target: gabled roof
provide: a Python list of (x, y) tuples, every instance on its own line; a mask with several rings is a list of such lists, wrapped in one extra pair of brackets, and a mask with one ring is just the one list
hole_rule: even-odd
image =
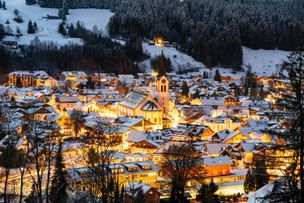
[(155, 103), (151, 101), (147, 101), (141, 108), (141, 110), (148, 111), (161, 111), (161, 110)]
[(147, 96), (147, 94), (139, 92), (131, 92), (126, 96), (125, 100), (120, 103), (120, 105), (128, 107), (133, 109), (137, 107)]
[(147, 184), (142, 183), (135, 181), (130, 182), (127, 186), (126, 189), (127, 194), (132, 195), (136, 195), (137, 191), (140, 189), (142, 189), (143, 193), (145, 194), (152, 189), (153, 189), (159, 193), (157, 189)]
[(126, 139), (126, 141), (131, 142), (137, 143), (139, 142), (147, 139), (147, 134), (145, 132), (141, 131), (132, 131), (128, 136)]
[(234, 163), (227, 157), (229, 156), (222, 156), (218, 157), (205, 157), (203, 161), (204, 164), (208, 166), (224, 165), (231, 165)]
[(80, 99), (76, 96), (59, 96), (58, 99), (59, 102), (62, 103), (76, 103), (80, 101)]

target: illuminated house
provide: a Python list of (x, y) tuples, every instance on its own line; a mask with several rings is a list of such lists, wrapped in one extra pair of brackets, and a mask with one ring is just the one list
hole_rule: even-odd
[(143, 133), (142, 131), (132, 131), (128, 136), (126, 139), (129, 148), (132, 154), (133, 153), (140, 153), (153, 154), (156, 149), (158, 149), (159, 146), (160, 148), (160, 145), (153, 141), (149, 139), (147, 133)]
[(203, 161), (203, 163), (207, 172), (206, 176), (210, 177), (212, 176), (227, 175), (231, 173), (231, 165), (234, 163), (227, 157), (229, 156), (222, 156), (218, 157), (205, 157)]
[(132, 203), (134, 202), (134, 198), (137, 196), (139, 190), (142, 190), (144, 198), (144, 200), (143, 201), (147, 203), (159, 203), (161, 194), (157, 189), (157, 188), (150, 186), (150, 185), (135, 181), (133, 181), (127, 185), (126, 190), (126, 197), (125, 202), (128, 203)]
[(118, 114), (121, 116), (142, 116), (147, 120), (154, 124), (156, 128), (162, 129), (163, 109), (159, 103), (149, 94), (142, 93), (138, 92), (131, 92), (126, 96), (125, 100), (119, 103), (118, 108)]
[(100, 99), (93, 99), (93, 100), (87, 103), (80, 107), (80, 111), (81, 110), (88, 113), (93, 112), (97, 113), (102, 117), (117, 117), (117, 112), (115, 108), (113, 107), (111, 102), (108, 102), (104, 100)]
[(9, 86), (13, 86), (17, 85), (18, 81), (20, 82), (23, 87), (32, 86), (44, 86), (45, 84), (45, 79), (46, 81), (49, 77), (49, 75), (44, 71), (14, 71), (16, 72), (11, 72), (8, 76), (8, 84)]
[(241, 133), (235, 131), (229, 130), (225, 130), (218, 132), (213, 135), (212, 137), (212, 141), (214, 142), (231, 143), (239, 143), (246, 140), (250, 139), (250, 138)]
[(58, 96), (56, 99), (56, 108), (61, 111), (63, 111), (65, 109), (73, 107), (76, 103), (80, 101), (79, 97), (77, 96)]
[[(112, 174), (116, 176), (120, 184), (126, 184), (133, 181), (141, 182), (152, 186), (157, 187), (156, 181), (158, 176), (158, 172), (159, 168), (153, 161), (145, 161), (143, 162), (136, 162), (118, 163), (110, 164), (107, 168), (107, 172)], [(91, 170), (87, 167), (80, 168), (73, 168), (67, 170), (68, 176), (68, 180), (69, 186), (72, 191), (77, 190), (88, 191), (89, 189), (88, 185), (92, 181)]]
[(67, 80), (65, 81), (69, 80), (71, 81), (78, 80), (87, 80), (87, 74), (83, 71), (65, 71), (61, 73), (61, 76), (62, 80)]
[(203, 125), (209, 126), (212, 131), (217, 132), (227, 129), (232, 130), (234, 130), (242, 125), (242, 122), (234, 121), (232, 119), (228, 118), (224, 119), (207, 120), (203, 121)]

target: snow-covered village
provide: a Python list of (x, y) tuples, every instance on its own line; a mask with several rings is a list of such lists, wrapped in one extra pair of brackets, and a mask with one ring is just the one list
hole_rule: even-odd
[(9, 203), (219, 203), (229, 202), (250, 203), (304, 203), (304, 148), (304, 4), (302, 0), (63, 0), (0, 0), (0, 202)]

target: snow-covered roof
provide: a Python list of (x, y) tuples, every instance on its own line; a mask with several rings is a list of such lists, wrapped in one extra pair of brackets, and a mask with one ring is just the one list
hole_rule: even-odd
[(137, 194), (135, 193), (137, 193), (139, 189), (142, 189), (143, 193), (144, 194), (145, 194), (152, 189), (156, 189), (155, 190), (157, 189), (147, 184), (138, 182), (137, 181), (133, 181), (127, 184), (129, 185), (126, 186), (126, 190), (127, 194), (132, 195), (132, 196)]
[(229, 156), (222, 156), (218, 157), (204, 157), (203, 162), (205, 165), (210, 166), (223, 165), (227, 165), (227, 164), (231, 165), (234, 163), (227, 157)]
[(147, 101), (141, 108), (141, 110), (146, 111), (160, 111), (163, 110), (159, 108), (155, 103), (151, 101)]
[(59, 102), (62, 103), (76, 103), (80, 101), (79, 97), (77, 96), (59, 96), (58, 99)]
[(120, 105), (128, 107), (133, 109), (137, 107), (147, 96), (147, 94), (139, 92), (131, 92), (126, 96), (125, 100), (120, 103)]
[(145, 132), (141, 131), (132, 131), (128, 136), (126, 139), (126, 141), (131, 142), (132, 142), (136, 143), (147, 139), (147, 134)]

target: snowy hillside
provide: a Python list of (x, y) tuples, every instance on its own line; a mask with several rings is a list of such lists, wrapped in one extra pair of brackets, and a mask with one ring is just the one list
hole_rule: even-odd
[[(176, 71), (188, 69), (197, 68), (203, 68), (206, 66), (202, 63), (197, 61), (190, 56), (179, 51), (172, 47), (164, 47), (152, 45), (146, 44), (148, 43), (143, 43), (143, 48), (144, 52), (152, 57), (152, 58), (161, 54), (162, 50), (165, 56), (170, 58), (173, 68)], [(147, 60), (142, 63), (147, 67), (150, 67), (150, 59)]]
[[(58, 14), (58, 9), (40, 8), (37, 4), (29, 6), (25, 4), (25, 0), (7, 0), (6, 3), (7, 10), (0, 10), (0, 22), (6, 26), (5, 22), (9, 19), (10, 24), (7, 25), (11, 27), (14, 34), (18, 26), (20, 28), (23, 35), (18, 41), (19, 44), (28, 44), (37, 36), (42, 41), (54, 41), (59, 44), (69, 43), (67, 42), (81, 43), (80, 39), (65, 38), (57, 32), (60, 20), (51, 20), (44, 18), (48, 15), (55, 16)], [(103, 33), (106, 33), (106, 27), (110, 19), (114, 14), (108, 10), (102, 9), (70, 9), (69, 12), (70, 13), (67, 17), (67, 23), (75, 23), (79, 21), (84, 24), (87, 29), (92, 29), (95, 24), (98, 28), (98, 29), (103, 31)], [(28, 34), (27, 29), (28, 21), (32, 19), (32, 22), (36, 22), (38, 26), (38, 32), (34, 34)], [(14, 9), (18, 9), (20, 14), (24, 21), (23, 23), (18, 23), (13, 20), (15, 16)], [(6, 40), (16, 40), (15, 37), (7, 37)]]
[[(263, 76), (269, 76), (276, 73), (279, 67), (282, 63), (284, 59), (285, 61), (289, 52), (277, 50), (253, 50), (247, 47), (243, 47), (243, 61), (245, 71), (248, 64), (252, 67), (252, 70), (255, 74)], [(216, 68), (212, 69), (214, 70), (206, 69), (204, 64), (195, 60), (190, 56), (179, 51), (172, 47), (163, 47), (159, 46), (149, 45), (147, 43), (143, 43), (143, 48), (146, 53), (152, 57), (154, 57), (161, 54), (162, 50), (166, 57), (169, 57), (172, 63), (173, 67), (175, 71), (186, 69), (199, 68), (201, 72), (206, 71), (214, 73)], [(239, 76), (245, 74), (245, 72), (241, 72), (235, 73), (232, 69), (222, 68), (218, 68), (223, 75)], [(143, 62), (146, 68), (148, 67), (150, 66), (150, 59)], [(152, 71), (148, 68), (146, 69), (147, 72)]]
[(252, 67), (252, 71), (258, 75), (270, 76), (271, 75), (277, 72), (279, 66), (282, 64), (283, 60), (286, 60), (289, 53), (290, 52), (278, 50), (264, 50), (262, 49), (258, 50), (254, 50), (244, 47), (243, 48), (243, 62), (244, 66), (249, 65)]

